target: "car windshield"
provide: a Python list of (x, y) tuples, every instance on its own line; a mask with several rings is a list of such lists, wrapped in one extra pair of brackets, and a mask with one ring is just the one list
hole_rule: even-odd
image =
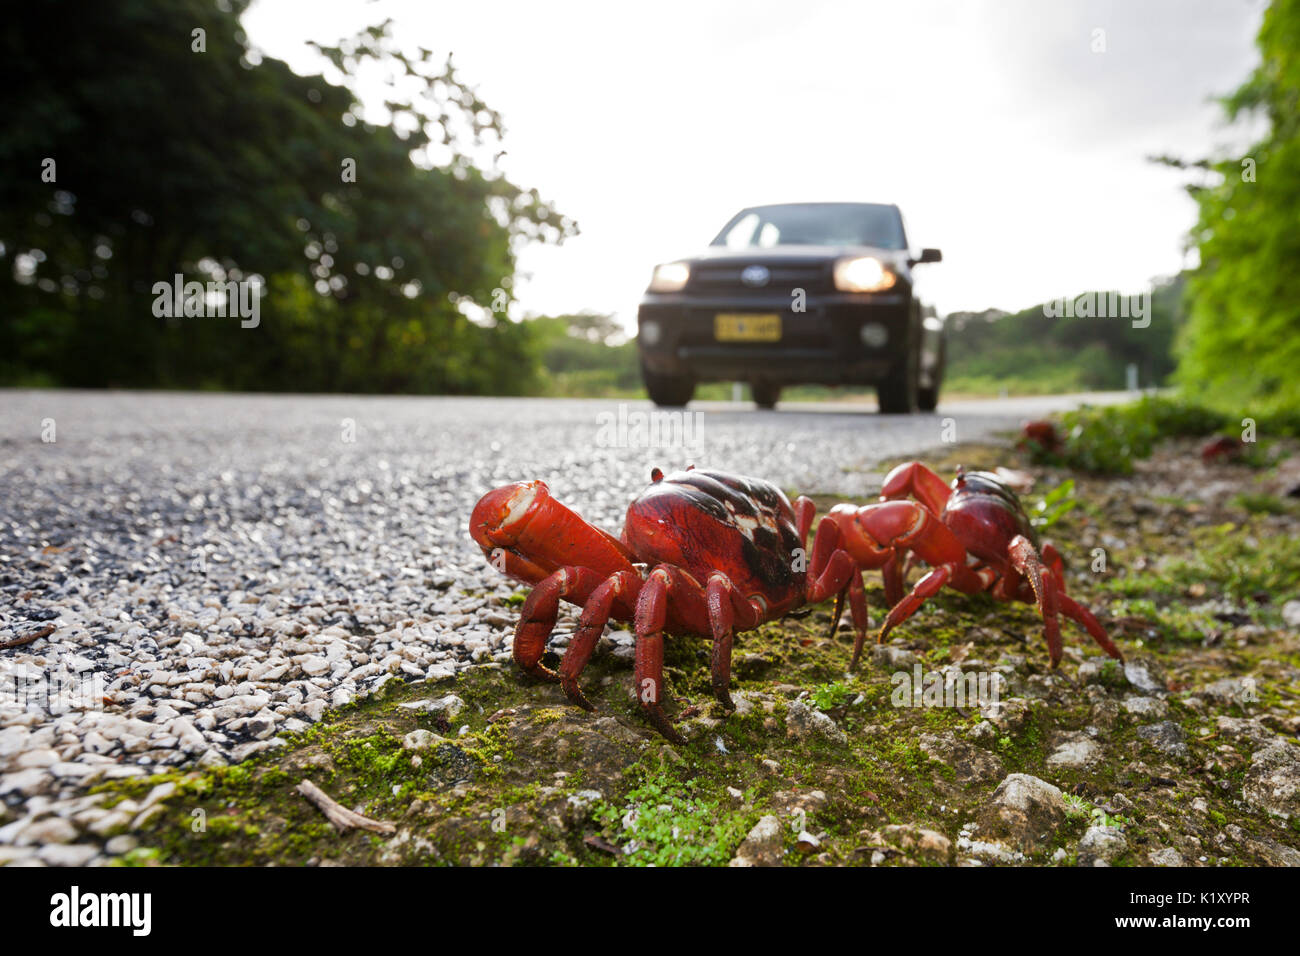
[(710, 245), (738, 249), (796, 245), (867, 246), (892, 250), (905, 249), (905, 241), (898, 210), (891, 205), (856, 203), (814, 203), (773, 205), (746, 209), (733, 218)]

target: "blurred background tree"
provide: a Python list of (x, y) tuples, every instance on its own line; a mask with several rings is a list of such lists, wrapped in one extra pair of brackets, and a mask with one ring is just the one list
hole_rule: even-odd
[[(1004, 390), (1011, 394), (1033, 394), (1125, 389), (1128, 367), (1136, 365), (1140, 387), (1165, 386), (1176, 366), (1171, 347), (1185, 319), (1183, 301), (1185, 280), (1176, 277), (1155, 282), (1151, 291), (1149, 326), (1135, 328), (1130, 318), (1075, 317), (1047, 316), (1044, 303), (1010, 315), (996, 311), (952, 314), (947, 319), (948, 351), (947, 390), (953, 393), (994, 394)], [(1107, 292), (1092, 292), (1096, 302), (1106, 302)]]
[(1221, 410), (1245, 416), (1300, 411), (1300, 207), (1300, 0), (1274, 0), (1264, 15), (1257, 43), (1263, 60), (1249, 79), (1223, 102), (1229, 120), (1253, 115), (1265, 118), (1269, 132), (1242, 157), (1231, 157), (1210, 165), (1222, 178), (1221, 184), (1189, 188), (1201, 208), (1193, 237), (1201, 262), (1189, 279), (1190, 317), (1179, 343), (1178, 381), (1205, 401)]
[[(301, 76), (250, 49), (238, 22), (249, 0), (122, 0), (104, 4), (51, 0), (8, 10), (0, 44), (9, 75), (0, 150), (0, 383), (408, 392), (526, 392), (538, 389), (541, 371), (530, 331), (505, 318), (519, 242), (564, 240), (576, 227), (539, 197), (470, 159), (501, 137), (501, 120), (458, 76), (449, 58), (439, 63), (428, 50), (410, 58), (397, 47), (385, 22), (333, 47), (318, 47), (338, 76)], [(152, 287), (180, 273), (192, 281), (262, 278), (267, 288), (258, 329), (242, 330), (237, 319), (154, 317)], [(378, 64), (400, 80), (391, 87), (386, 126), (367, 122), (352, 85), (358, 71)]]

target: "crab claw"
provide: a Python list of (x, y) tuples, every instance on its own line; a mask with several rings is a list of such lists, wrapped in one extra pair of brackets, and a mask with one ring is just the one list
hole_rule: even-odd
[(486, 550), (496, 547), (510, 547), (516, 543), (521, 532), (539, 507), (550, 495), (546, 484), (538, 479), (512, 483), (490, 491), (481, 498), (473, 510), (470, 522), (471, 535), (478, 544)]

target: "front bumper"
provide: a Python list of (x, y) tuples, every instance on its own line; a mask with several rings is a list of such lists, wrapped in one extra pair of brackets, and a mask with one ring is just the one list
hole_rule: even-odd
[[(789, 296), (730, 299), (705, 298), (686, 294), (646, 294), (638, 311), (638, 345), (644, 365), (654, 374), (686, 375), (698, 382), (740, 380), (785, 384), (870, 385), (879, 383), (911, 349), (909, 329), (912, 306), (910, 292), (891, 292), (872, 295), (837, 293), (808, 296), (805, 312), (793, 312)], [(767, 343), (720, 342), (715, 339), (714, 320), (718, 313), (775, 313), (781, 315), (782, 335), (779, 341)], [(878, 344), (864, 344), (863, 326), (875, 326), (874, 334), (884, 339)], [(646, 335), (646, 323), (655, 323), (658, 335)]]

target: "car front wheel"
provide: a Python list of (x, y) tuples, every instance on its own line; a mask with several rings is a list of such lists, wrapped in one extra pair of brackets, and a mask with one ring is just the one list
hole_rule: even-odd
[(910, 355), (902, 364), (891, 371), (889, 377), (877, 385), (877, 394), (879, 410), (881, 414), (911, 414), (917, 405), (917, 376), (916, 363)]
[(642, 377), (651, 400), (659, 407), (680, 407), (685, 405), (692, 399), (695, 388), (693, 380), (687, 376), (660, 374), (652, 372), (642, 362), (641, 369)]
[(763, 382), (751, 383), (751, 392), (753, 400), (760, 409), (770, 409), (774, 408), (780, 396), (782, 390), (781, 386)]

